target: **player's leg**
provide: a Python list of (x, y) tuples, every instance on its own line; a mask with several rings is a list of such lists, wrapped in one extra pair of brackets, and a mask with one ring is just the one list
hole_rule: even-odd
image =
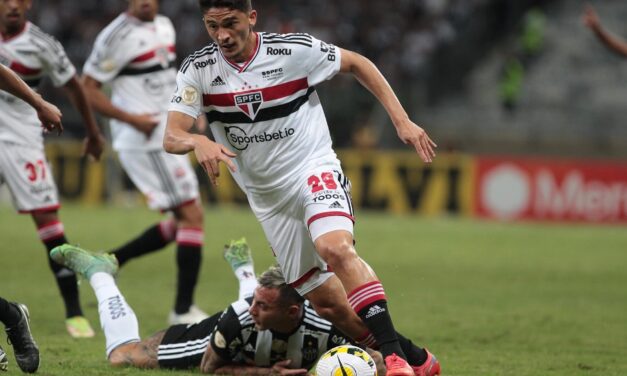
[(97, 299), (100, 322), (106, 339), (106, 353), (108, 357), (113, 350), (122, 345), (140, 341), (138, 323), (136, 316), (115, 283), (114, 276), (118, 269), (117, 260), (109, 254), (93, 254), (78, 247), (66, 244), (53, 249), (49, 255), (52, 260), (73, 270), (88, 280), (93, 289)]
[(166, 332), (167, 331), (163, 330), (146, 339), (136, 342), (124, 344), (113, 349), (109, 356), (109, 363), (114, 366), (131, 366), (139, 368), (150, 369), (159, 368), (158, 353), (158, 349)]
[(313, 172), (307, 180), (308, 185), (304, 192), (305, 220), (318, 253), (340, 280), (348, 296), (348, 302), (369, 330), (370, 334), (360, 340), (368, 343), (373, 339), (392, 370), (389, 375), (411, 374), (411, 369), (405, 360), (405, 356), (397, 338), (387, 305), (387, 301), (383, 287), (371, 268), (358, 256), (353, 244), (353, 223), (354, 219), (350, 194), (350, 183), (339, 169), (329, 170), (322, 168)]
[(176, 232), (176, 222), (173, 218), (168, 218), (153, 225), (146, 229), (140, 234), (123, 245), (108, 251), (115, 256), (118, 260), (120, 267), (130, 260), (162, 249), (175, 240)]
[(245, 238), (242, 238), (238, 240), (232, 240), (229, 244), (224, 246), (223, 253), (224, 258), (229, 264), (239, 282), (239, 288), (238, 299), (241, 300), (252, 296), (258, 283), (255, 273), (251, 249), (248, 245)]
[(170, 316), (170, 324), (177, 324), (198, 322), (208, 316), (193, 305), (193, 297), (199, 274), (202, 261), (202, 249), (204, 240), (203, 221), (203, 212), (198, 200), (193, 200), (173, 209), (173, 213), (177, 219), (178, 225), (176, 237), (176, 258), (178, 270), (177, 277), (177, 289), (174, 310)]
[(176, 301), (174, 309), (169, 316), (169, 323), (192, 323), (205, 318), (206, 314), (193, 305), (193, 296), (200, 269), (203, 243), (204, 239), (203, 224), (203, 213), (200, 204), (197, 178), (186, 156), (166, 154), (163, 150), (145, 151), (119, 151), (119, 159), (121, 164), (129, 177), (135, 185), (146, 197), (150, 208), (156, 210), (173, 212), (176, 226), (176, 230), (163, 232), (155, 228), (146, 235), (158, 238), (155, 243), (169, 241), (173, 236), (177, 246), (176, 260), (178, 268)]
[(410, 340), (397, 332), (397, 337), (410, 365), (414, 371), (415, 374), (421, 376), (430, 376), (439, 375), (441, 372), (441, 367), (439, 362), (435, 356), (426, 349), (418, 347)]
[(15, 208), (21, 213), (31, 214), (37, 228), (38, 235), (46, 249), (46, 255), (51, 270), (55, 278), (64, 302), (66, 313), (66, 326), (70, 334), (75, 337), (89, 337), (94, 335), (89, 323), (83, 318), (79, 300), (78, 290), (76, 277), (72, 271), (50, 262), (47, 253), (56, 246), (67, 242), (63, 224), (59, 220), (57, 213), (59, 206), (58, 191), (49, 165), (46, 160), (43, 150), (9, 143), (0, 143), (0, 171), (10, 190)]

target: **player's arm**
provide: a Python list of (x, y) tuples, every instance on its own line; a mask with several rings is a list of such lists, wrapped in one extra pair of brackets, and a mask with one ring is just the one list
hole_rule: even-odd
[(585, 9), (583, 17), (583, 21), (586, 26), (591, 29), (600, 41), (609, 49), (627, 58), (627, 42), (615, 36), (604, 28), (601, 24), (600, 19), (598, 15), (592, 6), (588, 5)]
[(60, 135), (63, 129), (61, 122), (61, 112), (56, 106), (46, 101), (37, 93), (32, 90), (28, 85), (9, 69), (0, 64), (0, 89), (8, 92), (23, 100), (35, 109), (43, 127), (49, 131), (57, 129)]
[(176, 154), (184, 154), (193, 151), (198, 162), (206, 172), (211, 180), (212, 184), (217, 185), (217, 179), (220, 175), (219, 166), (220, 161), (226, 163), (231, 171), (235, 172), (236, 168), (231, 159), (237, 156), (223, 145), (216, 143), (203, 134), (194, 134), (190, 132), (195, 120), (193, 117), (181, 112), (175, 111), (169, 111), (166, 129), (164, 137), (163, 145), (166, 152)]
[(341, 61), (340, 72), (352, 74), (356, 79), (374, 95), (385, 108), (393, 123), (400, 139), (406, 144), (411, 144), (424, 162), (431, 162), (435, 154), (434, 149), (436, 145), (429, 137), (427, 133), (420, 127), (410, 120), (408, 115), (400, 103), (393, 90), (378, 69), (370, 60), (359, 54), (345, 49), (340, 49), (341, 53)]
[(292, 361), (288, 359), (276, 363), (271, 367), (261, 367), (241, 365), (229, 365), (221, 367), (213, 371), (214, 374), (219, 375), (232, 375), (236, 376), (260, 375), (292, 375), (301, 376), (310, 375), (306, 369), (293, 369), (287, 368)]
[(83, 143), (83, 155), (89, 155), (96, 160), (99, 160), (105, 145), (105, 139), (98, 126), (88, 101), (84, 90), (77, 76), (75, 75), (64, 85), (64, 89), (74, 106), (80, 113), (86, 129), (87, 135)]
[(83, 75), (82, 82), (86, 93), (92, 107), (102, 115), (119, 120), (132, 126), (149, 137), (154, 129), (158, 126), (159, 122), (155, 114), (133, 114), (125, 111), (114, 105), (102, 90), (103, 83), (88, 75)]
[(291, 360), (285, 360), (277, 363), (272, 367), (262, 367), (234, 364), (230, 364), (216, 353), (213, 349), (211, 344), (209, 344), (203, 356), (201, 363), (201, 372), (219, 375), (232, 375), (236, 376), (243, 375), (307, 375), (307, 370), (303, 369), (290, 369), (286, 368), (289, 364)]

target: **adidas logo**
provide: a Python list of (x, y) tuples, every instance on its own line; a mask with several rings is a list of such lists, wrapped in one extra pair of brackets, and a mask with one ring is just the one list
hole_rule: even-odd
[(368, 319), (378, 314), (387, 311), (384, 309), (377, 305), (373, 305), (375, 306), (370, 307), (365, 317)]
[(343, 209), (343, 206), (337, 201), (336, 201), (330, 205), (329, 208), (332, 209)]
[(212, 82), (210, 86), (213, 87), (217, 86), (221, 86), (226, 85), (226, 84), (220, 76), (217, 76)]

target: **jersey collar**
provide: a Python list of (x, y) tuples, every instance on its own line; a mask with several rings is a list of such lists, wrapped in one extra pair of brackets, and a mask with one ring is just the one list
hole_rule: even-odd
[(7, 37), (6, 38), (4, 34), (0, 34), (0, 41), (5, 42), (7, 42), (17, 38), (23, 34), (30, 26), (30, 21), (26, 21), (20, 31), (14, 35)]
[(218, 48), (222, 57), (225, 61), (229, 65), (240, 73), (244, 72), (251, 64), (255, 59), (259, 53), (261, 44), (261, 33), (254, 32), (257, 37), (256, 40), (256, 45), (254, 51), (249, 58), (249, 59), (242, 64), (241, 65), (237, 63), (230, 60), (224, 56), (220, 48)]

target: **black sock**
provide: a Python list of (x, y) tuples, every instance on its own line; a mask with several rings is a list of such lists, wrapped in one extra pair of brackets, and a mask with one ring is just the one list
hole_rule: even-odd
[(178, 243), (176, 256), (178, 269), (177, 286), (177, 292), (175, 306), (175, 313), (180, 314), (188, 312), (193, 302), (193, 296), (199, 273), (202, 258), (201, 251), (201, 246), (195, 245), (186, 245)]
[(380, 282), (374, 281), (360, 286), (349, 294), (348, 298), (351, 305), (368, 328), (375, 339), (380, 351), (384, 358), (394, 353), (400, 357), (406, 359), (405, 355), (398, 341), (388, 308), (383, 288)]
[(66, 313), (66, 318), (77, 316), (84, 316), (80, 305), (78, 285), (76, 274), (71, 270), (53, 261), (49, 256), (49, 252), (56, 247), (68, 243), (67, 239), (63, 235), (60, 237), (43, 241), (46, 247), (49, 266), (55, 278), (65, 305)]
[(401, 334), (397, 332), (396, 335), (401, 347), (407, 358), (408, 363), (413, 366), (421, 366), (426, 361), (428, 356), (426, 350), (417, 346), (410, 340), (406, 338)]
[(6, 300), (0, 296), (0, 320), (4, 325), (6, 327), (12, 327), (16, 325), (19, 321), (21, 319), (21, 315), (19, 311), (11, 304)]
[(142, 234), (120, 247), (109, 252), (115, 255), (118, 261), (120, 266), (124, 265), (129, 260), (161, 249), (168, 245), (174, 238), (165, 239), (162, 230), (162, 223), (158, 223), (145, 230)]

